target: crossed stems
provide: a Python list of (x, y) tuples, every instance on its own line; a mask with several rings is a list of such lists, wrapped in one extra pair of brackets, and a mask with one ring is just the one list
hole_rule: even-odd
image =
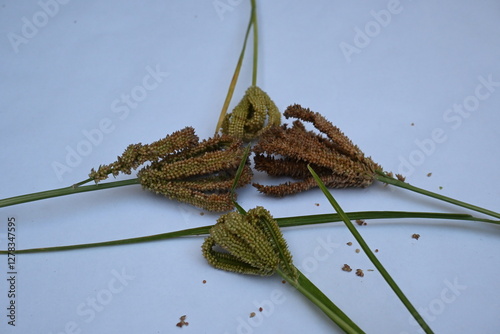
[[(314, 169), (328, 188), (365, 187), (370, 185), (376, 180), (412, 191), (500, 219), (500, 213), (457, 200), (413, 186), (405, 182), (403, 176), (384, 172), (381, 166), (368, 157), (345, 135), (335, 126), (318, 113), (296, 104), (288, 107), (284, 113), (285, 118), (296, 118), (291, 127), (286, 124), (279, 127), (273, 127), (263, 133), (253, 150), (256, 154), (254, 158), (256, 170), (263, 171), (272, 176), (287, 176), (297, 181), (274, 185), (252, 184), (261, 192), (268, 195), (280, 197), (296, 193), (317, 187), (317, 183), (308, 171), (308, 164)], [(309, 122), (320, 132), (308, 131), (301, 121)]]
[(346, 333), (364, 333), (359, 327), (294, 266), (292, 259), (285, 240), (278, 225), (269, 212), (262, 207), (258, 207), (247, 212), (231, 212), (220, 217), (217, 222), (210, 230), (210, 234), (202, 245), (202, 251), (209, 264), (218, 269), (240, 273), (264, 276), (269, 276), (277, 273), (316, 305)]

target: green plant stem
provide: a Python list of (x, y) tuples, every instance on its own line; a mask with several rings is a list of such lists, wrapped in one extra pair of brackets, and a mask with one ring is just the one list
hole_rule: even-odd
[(233, 203), (234, 202), (235, 195), (235, 191), (237, 187), (245, 166), (246, 166), (247, 160), (250, 154), (251, 150), (251, 144), (247, 144), (243, 152), (242, 158), (238, 167), (237, 171), (236, 171), (232, 186), (230, 191), (232, 195), (233, 199)]
[(309, 165), (308, 167), (319, 186), (333, 207), (341, 217), (347, 227), (365, 253), (380, 273), (384, 279), (402, 302), (414, 318), (426, 333), (433, 333), (433, 332), (428, 325), (408, 299), (372, 251), (353, 224), (348, 216), (333, 197), (319, 177)]
[[(500, 221), (478, 218), (468, 214), (442, 213), (422, 212), (390, 211), (359, 211), (355, 212), (349, 212), (347, 214), (351, 220), (385, 219), (410, 218), (438, 219), (453, 220), (477, 221), (500, 225)], [(275, 218), (280, 226), (281, 227), (286, 227), (310, 225), (342, 221), (341, 217), (337, 214), (332, 213), (330, 214), (321, 214), (291, 217)]]
[(277, 270), (278, 274), (282, 277), (318, 307), (334, 322), (346, 333), (363, 333), (365, 332), (361, 329), (316, 286), (301, 272), (296, 268), (299, 275), (297, 280), (295, 280), (279, 269)]
[(251, 14), (253, 25), (253, 63), (252, 82), (252, 86), (256, 86), (257, 82), (257, 78), (258, 56), (258, 33), (257, 12), (256, 0), (251, 0), (252, 10)]
[(500, 213), (499, 213), (483, 208), (464, 202), (448, 197), (429, 191), (414, 186), (410, 184), (388, 176), (382, 171), (378, 171), (375, 177), (378, 181), (389, 184), (412, 191), (418, 193), (437, 199), (459, 206), (497, 218), (500, 218)]
[[(65, 246), (49, 247), (17, 250), (15, 254), (63, 251), (109, 246), (114, 246), (150, 242), (164, 240), (180, 237), (207, 235), (210, 229), (214, 225), (208, 225), (200, 227), (147, 236), (103, 242), (91, 243)], [(463, 220), (474, 221), (479, 219), (472, 216), (465, 214), (427, 213), (413, 212), (387, 211), (366, 211), (362, 212), (350, 212), (346, 213), (351, 220), (387, 219), (404, 218), (448, 219), (455, 220)], [(293, 217), (275, 218), (281, 228), (289, 227), (338, 222), (343, 220), (339, 214), (321, 214), (315, 215)], [(486, 220), (486, 222), (500, 224), (500, 222)], [(0, 254), (7, 254), (7, 251), (0, 251)], [(241, 209), (242, 215), (245, 211)]]
[(74, 188), (76, 188), (80, 186), (90, 182), (94, 180), (93, 178), (89, 178), (85, 180), (74, 184), (71, 186)]
[(230, 104), (239, 75), (242, 65), (246, 48), (247, 42), (251, 28), (254, 22), (255, 4), (252, 0), (252, 10), (249, 21), (245, 36), (243, 45), (232, 79), (220, 114), (215, 131), (215, 134), (217, 134), (221, 128), (224, 119)]
[(136, 178), (132, 179), (110, 182), (84, 186), (80, 186), (80, 185), (91, 181), (91, 179), (83, 181), (74, 185), (67, 187), (45, 191), (23, 195), (7, 198), (0, 200), (0, 208), (34, 201), (56, 197), (79, 193), (100, 190), (107, 189), (124, 186), (131, 185), (139, 184), (139, 180)]

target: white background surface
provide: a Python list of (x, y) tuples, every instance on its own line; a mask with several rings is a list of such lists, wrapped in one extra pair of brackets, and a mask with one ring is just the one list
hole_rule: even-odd
[[(404, 1), (391, 7), (392, 1), (258, 1), (260, 40), (258, 85), (270, 95), (281, 111), (294, 102), (324, 114), (385, 169), (406, 174), (409, 183), (497, 211), (499, 207), (500, 42), (500, 4), (496, 1)], [(0, 1), (0, 152), (1, 198), (67, 186), (86, 178), (91, 168), (111, 162), (131, 143), (149, 143), (186, 126), (194, 126), (202, 139), (212, 135), (239, 54), (250, 11), (247, 1), (219, 1), (227, 6), (218, 12), (213, 1), (175, 1), (72, 1), (44, 11), (38, 1)], [(201, 237), (144, 244), (66, 252), (17, 256), (16, 327), (7, 325), (7, 257), (0, 257), (0, 333), (330, 333), (339, 331), (320, 311), (278, 278), (249, 277), (213, 270), (200, 255)], [(497, 333), (500, 326), (499, 228), (483, 223), (402, 219), (370, 222), (359, 230), (399, 285), (437, 333)], [(144, 192), (138, 185), (124, 188), (64, 197), (0, 209), (0, 249), (5, 249), (8, 217), (16, 217), (18, 249), (94, 242), (149, 235), (215, 223), (218, 214), (200, 215), (201, 210)], [(297, 266), (368, 333), (419, 333), (408, 313), (377, 273), (366, 271), (373, 267), (366, 257), (345, 244), (354, 239), (341, 223), (284, 231)], [(366, 189), (331, 191), (346, 211), (393, 210), (467, 212), (452, 206), (378, 184)], [(249, 186), (239, 192), (240, 204), (247, 209), (263, 204), (277, 217), (333, 212), (318, 189), (285, 199), (268, 199)], [(150, 68), (164, 73), (157, 86), (127, 111), (121, 95), (137, 92)], [(84, 147), (85, 133), (97, 128), (106, 118), (112, 129), (69, 166), (66, 160), (69, 151)], [(236, 104), (251, 82), (251, 53), (247, 55), (232, 106)], [(344, 263), (365, 270), (364, 278), (340, 270)], [(374, 17), (389, 7), (396, 10), (380, 24)], [(69, 171), (58, 175), (53, 167), (56, 162), (67, 166)], [(452, 109), (465, 104), (471, 111), (461, 116)], [(346, 56), (341, 47), (350, 44), (358, 52)], [(181, 329), (175, 326), (183, 314), (190, 325)], [(128, 277), (121, 286), (115, 278), (117, 271)], [(482, 79), (494, 81), (493, 86), (479, 88)], [(432, 131), (441, 131), (439, 142), (432, 141)], [(363, 41), (356, 29), (372, 35)], [(260, 175), (255, 179), (267, 183), (273, 182)], [(12, 43), (13, 38), (25, 38), (21, 44)], [(418, 241), (410, 237), (414, 232), (422, 235)], [(35, 21), (40, 27), (26, 28)]]

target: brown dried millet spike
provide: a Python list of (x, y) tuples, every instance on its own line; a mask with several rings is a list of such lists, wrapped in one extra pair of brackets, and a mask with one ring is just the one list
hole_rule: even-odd
[[(296, 182), (288, 182), (275, 186), (254, 185), (261, 192), (275, 196), (283, 196), (307, 190), (318, 186), (306, 167), (311, 166), (324, 182), (327, 187), (334, 188), (357, 187), (365, 187), (371, 184), (375, 179), (375, 171), (381, 168), (370, 159), (366, 158), (360, 149), (355, 145), (336, 127), (329, 122), (322, 116), (298, 105), (292, 105), (285, 112), (285, 116), (298, 118), (291, 127), (284, 125), (280, 127), (274, 127), (264, 132), (253, 150), (255, 154), (254, 161), (256, 170), (263, 171), (272, 176), (287, 176), (300, 181)], [(300, 120), (309, 121), (321, 132), (320, 134), (307, 130)], [(327, 137), (320, 135), (325, 133)]]
[(97, 183), (102, 180), (107, 179), (109, 174), (118, 175), (119, 173), (130, 174), (133, 169), (137, 169), (141, 165), (148, 161), (157, 161), (171, 154), (194, 147), (198, 143), (198, 139), (192, 127), (187, 127), (168, 135), (162, 139), (149, 144), (143, 145), (142, 143), (129, 145), (122, 155), (117, 157), (117, 161), (108, 165), (101, 165), (96, 172), (93, 168), (89, 176)]
[(297, 104), (295, 104), (287, 108), (284, 113), (286, 118), (292, 117), (300, 119), (304, 121), (310, 122), (321, 132), (328, 136), (336, 147), (338, 151), (353, 158), (363, 158), (364, 156), (363, 152), (347, 137), (344, 134), (340, 129), (327, 120), (320, 114), (316, 112), (312, 112), (309, 108), (304, 108)]

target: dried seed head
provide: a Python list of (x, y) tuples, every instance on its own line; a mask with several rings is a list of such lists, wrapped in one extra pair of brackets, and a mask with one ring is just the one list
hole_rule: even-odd
[[(143, 188), (176, 200), (183, 202), (211, 211), (227, 211), (232, 209), (234, 197), (232, 189), (237, 169), (245, 156), (241, 141), (229, 136), (218, 136), (199, 142), (193, 128), (186, 128), (149, 145), (136, 144), (129, 146), (122, 155), (112, 164), (99, 167), (98, 171), (92, 170), (90, 176), (97, 182), (106, 178), (111, 174), (116, 175), (120, 172), (130, 174), (132, 169), (136, 169), (146, 162), (150, 164), (141, 168), (137, 174), (138, 179)], [(247, 162), (238, 180), (237, 187), (243, 186), (251, 182), (252, 172)]]
[[(264, 132), (254, 148), (255, 156), (254, 160), (256, 169), (267, 173), (272, 176), (287, 176), (300, 181), (294, 182), (288, 182), (277, 186), (253, 185), (260, 191), (268, 195), (281, 196), (297, 193), (317, 186), (306, 165), (311, 165), (327, 186), (332, 188), (363, 187), (370, 185), (375, 180), (375, 171), (381, 168), (368, 157), (355, 145), (336, 127), (319, 114), (297, 105), (293, 105), (287, 108), (284, 114), (287, 118), (291, 117), (300, 119), (293, 122), (292, 128), (286, 125), (279, 127), (273, 127)], [(300, 120), (311, 122), (320, 133), (308, 131)]]
[[(246, 214), (231, 212), (220, 217), (210, 232), (210, 236), (206, 238), (202, 246), (203, 255), (211, 265), (218, 269), (240, 273), (266, 276), (273, 275), (278, 268), (296, 280), (298, 274), (292, 262), (292, 258), (285, 241), (277, 224), (268, 211), (261, 207), (257, 207)], [(217, 250), (213, 248), (218, 247), (223, 250)]]
[(108, 165), (101, 165), (96, 172), (93, 168), (89, 176), (97, 183), (108, 178), (109, 174), (116, 176), (120, 173), (131, 174), (131, 170), (136, 169), (147, 161), (157, 161), (170, 154), (181, 152), (197, 145), (199, 140), (192, 127), (187, 127), (170, 135), (153, 143), (144, 145), (142, 143), (129, 145), (122, 155), (117, 157), (117, 161)]
[(243, 98), (231, 113), (227, 114), (222, 124), (222, 133), (226, 134), (245, 141), (250, 141), (260, 136), (263, 131), (272, 126), (279, 126), (281, 118), (279, 110), (269, 96), (257, 86), (250, 86), (247, 90)]

